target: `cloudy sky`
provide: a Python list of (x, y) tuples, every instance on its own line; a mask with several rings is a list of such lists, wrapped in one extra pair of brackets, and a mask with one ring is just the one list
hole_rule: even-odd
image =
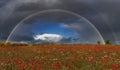
[[(45, 10), (54, 9), (60, 9), (70, 11), (76, 13), (90, 21), (97, 29), (105, 40), (111, 40), (113, 43), (118, 44), (120, 43), (120, 31), (119, 33), (120, 27), (119, 29), (120, 24), (119, 21), (120, 23), (119, 17), (120, 19), (120, 8), (119, 10), (120, 4), (120, 0), (1, 0), (0, 3), (0, 39), (1, 41), (5, 41), (11, 32), (14, 27), (22, 20), (28, 16), (34, 13)], [(62, 12), (56, 12), (50, 13), (48, 12), (43, 15), (37, 14), (40, 16), (34, 16), (33, 18), (29, 19), (17, 29), (13, 35), (15, 39), (13, 40), (17, 40), (21, 39), (24, 41), (29, 41), (34, 40), (34, 35), (40, 35), (40, 36), (45, 34), (45, 32), (44, 31), (41, 35), (43, 25), (39, 25), (42, 24), (51, 24), (54, 26), (60, 26), (63, 24), (63, 28), (66, 28), (66, 34), (58, 33), (56, 34), (60, 35), (65, 36), (65, 35), (69, 37), (69, 38), (73, 37), (76, 39), (77, 36), (74, 37), (74, 33), (78, 34), (80, 39), (82, 43), (83, 40), (87, 41), (85, 42), (93, 40), (94, 41), (99, 39), (99, 36), (93, 28), (87, 22), (82, 19), (70, 14)], [(49, 33), (50, 34), (55, 34), (57, 33), (51, 30)], [(70, 33), (69, 32), (73, 34), (73, 36), (66, 35)], [(61, 31), (63, 29), (59, 28), (58, 31), (60, 30)], [(17, 37), (18, 35), (22, 36), (19, 38)], [(80, 33), (80, 32), (82, 32), (82, 37)], [(53, 26), (49, 27), (47, 28), (53, 28), (51, 27)], [(83, 39), (80, 38), (80, 37), (85, 38)], [(40, 26), (39, 28), (36, 26)], [(67, 26), (67, 28), (65, 27), (64, 26)], [(46, 21), (48, 22), (43, 22)], [(16, 35), (16, 37), (14, 36), (15, 35)], [(18, 29), (18, 33), (17, 31)], [(48, 33), (47, 31), (46, 33)], [(67, 40), (69, 40), (68, 38)], [(48, 23), (49, 22), (51, 23)], [(40, 28), (42, 29), (39, 29)]]

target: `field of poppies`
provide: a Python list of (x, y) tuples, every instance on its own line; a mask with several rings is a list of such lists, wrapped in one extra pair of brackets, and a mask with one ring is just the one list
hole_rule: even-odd
[(52, 45), (48, 45), (46, 46), (10, 46), (0, 47), (0, 70), (120, 70), (120, 46), (106, 46), (88, 45)]

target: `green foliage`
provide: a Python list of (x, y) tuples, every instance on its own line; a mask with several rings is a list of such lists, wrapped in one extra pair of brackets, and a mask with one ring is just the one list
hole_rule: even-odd
[(110, 40), (106, 40), (106, 45), (111, 45), (112, 44)]
[(97, 41), (97, 44), (100, 45), (102, 43), (99, 41)]
[(10, 43), (8, 42), (0, 42), (0, 46), (2, 47), (3, 46), (10, 45)]

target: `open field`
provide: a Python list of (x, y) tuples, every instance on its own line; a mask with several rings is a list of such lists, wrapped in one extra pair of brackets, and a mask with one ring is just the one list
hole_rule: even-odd
[(0, 70), (120, 70), (120, 46), (107, 46), (85, 45), (75, 45), (77, 46), (72, 45), (60, 46), (61, 45), (55, 46), (50, 45), (46, 46), (12, 46), (0, 47)]

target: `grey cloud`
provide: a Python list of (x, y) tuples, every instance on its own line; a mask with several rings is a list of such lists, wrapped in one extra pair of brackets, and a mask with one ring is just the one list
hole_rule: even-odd
[(8, 2), (6, 2), (6, 5), (0, 8), (1, 11), (0, 12), (1, 17), (0, 18), (4, 20), (5, 19), (11, 15), (11, 13), (12, 15), (15, 10), (16, 9), (21, 6), (27, 4), (31, 3), (34, 4), (35, 2), (35, 4), (39, 3), (37, 4), (42, 4), (47, 6), (48, 4), (48, 7), (54, 4), (59, 3), (60, 3), (59, 0), (50, 0), (52, 1), (48, 0), (11, 0)]
[[(35, 39), (32, 37), (34, 34), (31, 30), (31, 26), (24, 24), (25, 25), (21, 24), (20, 24), (18, 28), (14, 31), (9, 40), (10, 41), (31, 41)], [(21, 29), (21, 27), (22, 27), (22, 28)]]
[(101, 40), (101, 39), (98, 33), (97, 34), (97, 30), (91, 26), (91, 25), (86, 22), (81, 21), (81, 23), (79, 20), (79, 23), (70, 23), (64, 24), (64, 27), (70, 29), (75, 30), (73, 31), (77, 31), (76, 32), (80, 37), (81, 40), (84, 40), (84, 43), (86, 41), (90, 41), (95, 42), (99, 40)]
[[(5, 39), (15, 25), (24, 18), (31, 14), (36, 12), (39, 11), (47, 9), (63, 9), (75, 12), (86, 18), (94, 24), (98, 29), (101, 33), (105, 39), (109, 39), (113, 41), (115, 41), (114, 39), (114, 35), (113, 37), (112, 32), (114, 32), (115, 36), (118, 39), (116, 40), (120, 40), (119, 35), (120, 35), (119, 30), (120, 30), (119, 25), (120, 19), (119, 21), (120, 10), (119, 8), (120, 4), (120, 0), (73, 0), (75, 1), (69, 0), (1, 0), (0, 3), (0, 24), (3, 24), (1, 25), (0, 26), (0, 32), (4, 33), (0, 36)], [(58, 18), (59, 21), (62, 18)]]

